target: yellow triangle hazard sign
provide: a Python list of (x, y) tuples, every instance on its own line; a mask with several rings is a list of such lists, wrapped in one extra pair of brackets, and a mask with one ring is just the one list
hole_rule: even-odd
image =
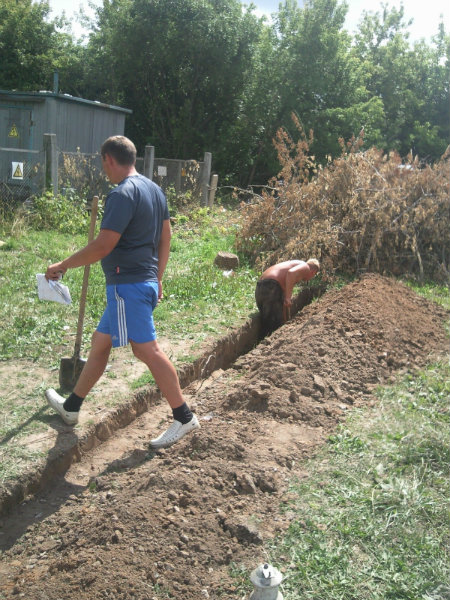
[(14, 137), (18, 138), (19, 137), (19, 133), (17, 128), (15, 124), (13, 124), (8, 135), (8, 137)]
[(22, 165), (21, 163), (17, 163), (15, 170), (13, 173), (13, 178), (17, 178), (22, 179), (23, 177)]

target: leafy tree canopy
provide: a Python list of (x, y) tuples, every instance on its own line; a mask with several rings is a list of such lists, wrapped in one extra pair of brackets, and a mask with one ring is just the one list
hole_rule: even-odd
[(243, 11), (239, 0), (117, 0), (113, 2), (105, 1), (103, 8), (98, 10), (98, 24), (89, 45), (93, 63), (92, 73), (99, 73), (105, 100), (123, 104), (133, 109), (133, 118), (128, 131), (139, 146), (149, 142), (158, 147), (158, 154), (182, 158), (202, 156), (204, 151), (218, 146), (218, 142), (235, 118), (243, 84), (251, 62), (253, 47), (259, 35), (259, 21), (248, 11)]
[(16, 89), (22, 91), (31, 91), (50, 88), (54, 70), (58, 65), (61, 58), (67, 51), (71, 43), (71, 37), (57, 30), (65, 25), (64, 19), (49, 20), (50, 9), (48, 0), (0, 0), (0, 89)]

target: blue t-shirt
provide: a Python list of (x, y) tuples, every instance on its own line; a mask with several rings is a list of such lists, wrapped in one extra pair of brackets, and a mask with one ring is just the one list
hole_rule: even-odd
[(153, 280), (157, 281), (158, 267), (158, 248), (162, 229), (163, 221), (169, 219), (169, 213), (166, 199), (162, 190), (152, 181), (138, 174), (127, 177), (112, 190), (106, 198), (104, 214), (101, 225), (101, 229), (109, 229), (120, 233), (121, 237), (115, 248), (101, 262), (107, 284), (134, 283)]

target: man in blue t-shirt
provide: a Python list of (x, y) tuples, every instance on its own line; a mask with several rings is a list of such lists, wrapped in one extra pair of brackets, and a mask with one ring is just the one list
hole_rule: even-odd
[(131, 344), (134, 355), (148, 366), (159, 388), (172, 409), (174, 420), (168, 429), (149, 443), (155, 449), (168, 447), (199, 426), (198, 418), (191, 411), (183, 398), (176, 370), (157, 342), (153, 318), (153, 311), (162, 295), (162, 278), (169, 258), (171, 231), (167, 202), (163, 192), (155, 183), (138, 173), (135, 168), (136, 148), (130, 140), (123, 136), (112, 136), (104, 142), (101, 149), (102, 167), (110, 181), (117, 186), (107, 195), (100, 233), (92, 242), (71, 256), (48, 267), (45, 278), (56, 280), (69, 269), (91, 264), (101, 260), (106, 282), (107, 306), (94, 334), (88, 359), (70, 396), (66, 400), (53, 389), (46, 390), (45, 394), (48, 402), (68, 425), (77, 424), (81, 403), (104, 372), (112, 348)]

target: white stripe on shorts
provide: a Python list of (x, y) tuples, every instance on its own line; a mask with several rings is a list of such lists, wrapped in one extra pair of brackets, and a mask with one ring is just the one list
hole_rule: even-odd
[(118, 330), (119, 336), (119, 345), (123, 346), (128, 344), (128, 338), (126, 320), (125, 304), (124, 299), (119, 296), (115, 287), (115, 296), (117, 303)]

